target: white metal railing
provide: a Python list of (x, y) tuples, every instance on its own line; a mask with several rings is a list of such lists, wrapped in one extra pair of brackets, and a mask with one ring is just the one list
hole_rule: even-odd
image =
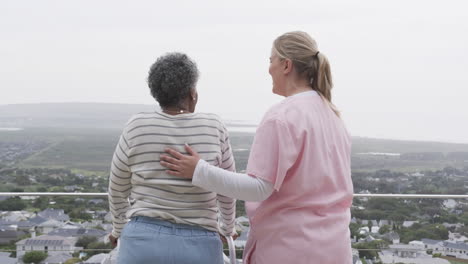
[[(468, 199), (468, 195), (437, 194), (354, 194), (353, 197), (356, 198), (398, 198), (419, 199), (417, 198), (426, 199)], [(97, 193), (75, 192), (0, 192), (0, 196), (8, 196), (12, 197), (19, 196), (70, 196), (93, 197), (107, 197), (109, 193)], [(236, 249), (233, 240), (231, 236), (227, 240), (229, 248), (228, 250), (230, 259), (228, 261), (225, 255), (225, 263), (236, 263), (235, 252), (243, 249)], [(382, 249), (358, 249), (361, 250), (377, 251)], [(0, 250), (1, 251), (11, 251), (9, 250)], [(98, 249), (91, 249), (94, 250), (100, 250)], [(80, 251), (86, 251), (85, 249)]]
[(468, 195), (461, 195), (441, 194), (354, 194), (354, 198), (360, 198), (364, 197), (375, 198), (413, 198), (418, 199), (416, 198), (421, 198), (428, 199), (426, 198), (437, 199), (468, 199)]
[(109, 193), (93, 193), (73, 192), (0, 192), (0, 196), (89, 196), (95, 197), (98, 196), (103, 196), (107, 197)]
[[(426, 198), (435, 199), (468, 199), (468, 195), (463, 195), (441, 194), (354, 194), (354, 198), (412, 198), (416, 199), (419, 198), (428, 199)], [(97, 193), (75, 192), (0, 192), (0, 196), (61, 196), (76, 196), (99, 197), (106, 197), (109, 195), (106, 193)]]

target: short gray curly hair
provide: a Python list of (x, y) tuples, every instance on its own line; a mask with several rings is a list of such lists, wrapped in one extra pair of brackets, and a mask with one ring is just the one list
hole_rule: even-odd
[(176, 52), (167, 53), (157, 59), (155, 63), (151, 66), (147, 80), (152, 96), (157, 100), (161, 107), (179, 106), (177, 105), (190, 94), (191, 89), (195, 88), (199, 76), (199, 72), (196, 63), (185, 54)]

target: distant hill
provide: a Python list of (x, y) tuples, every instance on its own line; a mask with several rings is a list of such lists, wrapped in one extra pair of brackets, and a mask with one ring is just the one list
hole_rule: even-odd
[(122, 128), (131, 115), (141, 112), (153, 111), (159, 106), (155, 105), (125, 104), (86, 103), (85, 103), (45, 103), (41, 104), (26, 104), (0, 105), (0, 127), (19, 127), (23, 128), (38, 127), (84, 128)]
[[(38, 104), (24, 104), (0, 105), (0, 128), (9, 128), (13, 127), (26, 128), (55, 128), (102, 128), (121, 129), (132, 115), (142, 112), (151, 112), (160, 108), (156, 103), (153, 105), (133, 104), (90, 103), (89, 103), (42, 103)], [(253, 131), (254, 125), (237, 120), (225, 120), (226, 124), (249, 131)]]
[[(69, 147), (79, 145), (82, 147), (89, 146), (99, 150), (96, 155), (108, 158), (111, 154), (119, 134), (127, 120), (135, 113), (153, 111), (158, 108), (157, 104), (151, 105), (129, 104), (83, 103), (45, 103), (43, 104), (32, 104), (0, 105), (0, 127), (18, 127), (26, 129), (20, 132), (0, 132), (0, 142), (15, 141), (23, 142), (27, 140), (51, 142), (56, 142), (61, 150), (73, 148)], [(429, 159), (426, 157), (437, 157), (443, 153), (448, 156), (463, 156), (467, 154), (456, 152), (468, 152), (468, 144), (459, 144), (438, 142), (408, 141), (381, 139), (358, 137), (353, 137), (353, 154), (371, 163), (376, 163), (377, 158), (361, 157), (360, 153), (378, 152), (385, 153), (412, 154), (404, 156), (410, 159)], [(233, 148), (242, 149), (249, 149), (253, 137), (253, 133), (240, 133), (233, 129), (231, 131)], [(225, 120), (229, 128), (243, 126), (242, 122)], [(48, 161), (53, 156), (50, 149), (44, 153), (34, 158), (46, 155)], [(85, 142), (91, 137), (95, 139), (91, 145)], [(412, 153), (426, 153), (424, 158), (418, 158), (422, 155), (413, 155)], [(242, 159), (247, 159), (248, 152), (244, 152)], [(73, 160), (68, 156), (67, 159)]]
[(451, 152), (468, 152), (468, 144), (453, 143), (422, 141), (394, 140), (386, 139), (382, 139), (359, 137), (353, 137), (353, 153), (383, 152), (386, 153), (403, 153), (436, 152), (448, 153)]

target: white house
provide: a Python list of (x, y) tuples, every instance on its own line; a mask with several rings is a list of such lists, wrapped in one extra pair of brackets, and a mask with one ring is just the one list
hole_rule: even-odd
[[(18, 260), (22, 258), (26, 252), (33, 251), (42, 251), (47, 252), (51, 254), (63, 252), (64, 253), (68, 252), (72, 253), (76, 250), (81, 250), (81, 247), (75, 247), (75, 244), (78, 238), (69, 237), (65, 237), (45, 235), (43, 235), (33, 238), (29, 238), (21, 240), (16, 243), (17, 256)], [(59, 249), (61, 251), (55, 251)]]
[(39, 216), (46, 219), (52, 219), (63, 222), (66, 222), (70, 220), (69, 216), (66, 214), (65, 214), (63, 209), (60, 209), (48, 208), (38, 213), (38, 217)]
[(416, 241), (411, 241), (410, 240), (409, 245), (419, 248), (422, 251), (424, 251), (425, 247), (425, 245), (422, 241), (418, 241), (414, 240)]
[[(81, 223), (81, 227), (85, 228), (93, 228), (98, 226), (102, 226), (103, 225), (103, 221), (101, 220), (97, 220), (95, 219), (93, 220)], [(80, 227), (76, 227), (79, 228), (80, 228)]]
[(417, 177), (423, 177), (424, 175), (424, 174), (420, 172), (417, 172), (410, 174), (410, 176)]
[(379, 233), (380, 227), (378, 226), (372, 226), (371, 229), (371, 233), (375, 234)]
[(438, 240), (428, 239), (424, 239), (423, 237), (422, 241), (426, 250), (432, 250), (434, 254), (435, 253), (442, 253), (444, 250), (444, 241)]
[(457, 206), (457, 202), (453, 199), (446, 199), (448, 200), (444, 200), (443, 204), (445, 208), (449, 209), (453, 209)]
[(3, 214), (2, 219), (6, 221), (15, 222), (24, 221), (31, 217), (33, 214), (29, 212), (25, 211), (10, 211)]
[(447, 256), (464, 259), (468, 259), (468, 245), (465, 243), (458, 243), (444, 242), (444, 252), (446, 256)]
[(40, 197), (38, 196), (21, 196), (20, 199), (23, 200), (34, 200)]
[(462, 242), (458, 242), (454, 243), (453, 242), (437, 240), (427, 239), (422, 239), (422, 242), (425, 250), (432, 250), (433, 253), (440, 253), (445, 256), (449, 256), (464, 259), (468, 259), (468, 244)]
[(58, 221), (53, 219), (51, 219), (42, 223), (37, 226), (37, 231), (39, 231), (41, 233), (47, 234), (55, 229), (60, 227), (63, 226), (63, 222)]
[(364, 227), (359, 228), (359, 234), (364, 235), (370, 232), (370, 231), (369, 227), (366, 226)]
[(400, 242), (400, 235), (399, 237), (398, 233), (394, 232), (392, 232), (385, 234), (384, 237), (389, 240), (392, 241), (392, 244), (399, 244)]
[(66, 229), (76, 229), (83, 228), (84, 226), (78, 223), (73, 222), (69, 221), (65, 223), (59, 228)]
[(419, 253), (421, 253), (421, 249), (419, 245), (401, 244), (397, 244), (395, 245), (389, 245), (389, 248), (392, 253), (396, 256), (403, 258), (414, 258), (418, 257)]

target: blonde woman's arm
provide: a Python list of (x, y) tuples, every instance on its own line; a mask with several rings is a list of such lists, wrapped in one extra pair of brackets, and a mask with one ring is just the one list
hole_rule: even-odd
[(220, 168), (210, 165), (199, 157), (198, 153), (187, 145), (184, 147), (190, 155), (184, 155), (174, 149), (168, 148), (165, 151), (172, 156), (165, 155), (161, 155), (161, 165), (168, 168), (167, 173), (176, 176), (192, 179), (192, 184), (228, 197), (249, 201), (262, 201), (268, 198), (273, 192), (273, 183), (254, 176), (224, 170)]
[(209, 165), (206, 161), (200, 159), (197, 163), (193, 175), (192, 184), (223, 195), (237, 199), (248, 201), (262, 201), (268, 198), (273, 192), (273, 184), (264, 180), (247, 174), (237, 173), (223, 170), (214, 166)]

